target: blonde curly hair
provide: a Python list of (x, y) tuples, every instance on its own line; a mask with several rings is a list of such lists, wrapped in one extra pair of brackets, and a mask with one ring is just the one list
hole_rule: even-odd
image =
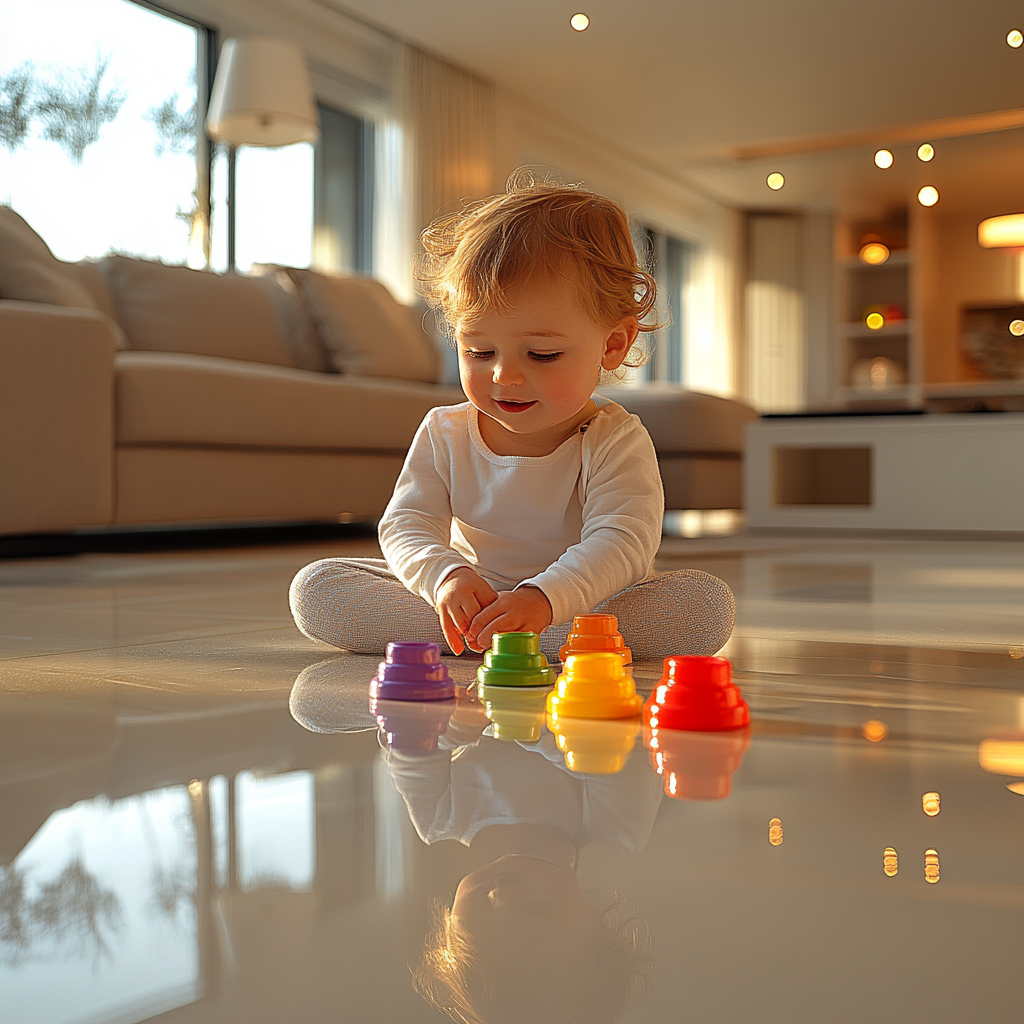
[(562, 998), (555, 1002), (535, 1001), (525, 978), (488, 976), (471, 944), (460, 934), (449, 906), (439, 898), (432, 901), (430, 926), (419, 962), (412, 967), (413, 988), (422, 998), (457, 1024), (513, 1024), (527, 1019), (543, 1024), (613, 1024), (620, 1019), (633, 995), (647, 1001), (654, 969), (647, 928), (617, 890), (601, 889), (588, 894), (599, 912), (600, 929), (579, 977), (569, 980)]
[(639, 367), (651, 356), (648, 335), (664, 326), (648, 319), (656, 306), (657, 284), (638, 258), (625, 212), (616, 202), (573, 184), (565, 184), (550, 176), (540, 179), (527, 167), (512, 173), (504, 193), (466, 204), (459, 211), (439, 217), (420, 234), (423, 250), (416, 258), (413, 270), (419, 292), (434, 311), (440, 331), (452, 342), (457, 323), (472, 323), (493, 311), (504, 312), (511, 308), (510, 294), (537, 270), (553, 271), (573, 282), (580, 306), (597, 323), (610, 328), (626, 317), (636, 318), (640, 333), (623, 362), (625, 367)]

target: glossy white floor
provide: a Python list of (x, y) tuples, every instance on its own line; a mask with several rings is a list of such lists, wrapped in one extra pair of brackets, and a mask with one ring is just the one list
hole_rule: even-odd
[[(754, 717), (749, 749), (733, 748), (732, 795), (703, 803), (670, 798), (640, 737), (622, 772), (587, 778), (566, 773), (554, 749), (500, 743), (485, 733), (482, 708), (464, 705), (437, 752), (419, 760), (381, 755), (376, 734), (370, 724), (362, 698), (376, 659), (345, 656), (304, 639), (289, 622), (285, 590), (293, 571), (317, 556), (376, 553), (372, 541), (256, 549), (7, 560), (0, 570), (0, 1024), (120, 1021), (215, 1022), (426, 1021), (443, 1019), (411, 990), (409, 967), (420, 956), (431, 899), (448, 900), (465, 874), (501, 853), (530, 852), (524, 822), (556, 831), (577, 850), (577, 876), (583, 889), (624, 893), (656, 965), (648, 996), (619, 1013), (595, 980), (615, 972), (543, 944), (567, 913), (564, 893), (532, 907), (525, 927), (540, 959), (500, 945), (505, 973), (486, 990), (551, 997), (549, 975), (567, 979), (555, 1002), (564, 1009), (584, 990), (604, 993), (583, 1019), (718, 1022), (1017, 1021), (1024, 990), (1018, 959), (1024, 936), (1024, 798), (1006, 787), (1024, 776), (1024, 747), (1011, 743), (978, 762), (981, 741), (1024, 734), (1024, 542), (757, 536), (665, 540), (658, 567), (696, 566), (723, 576), (738, 594), (739, 622), (727, 650)], [(468, 848), (454, 839), (472, 771), (475, 824), (489, 823)], [(512, 1005), (479, 1010), (479, 1019), (567, 1021)], [(680, 786), (695, 768), (693, 749), (677, 752)], [(941, 880), (925, 882), (925, 850), (936, 850)], [(885, 738), (871, 743), (863, 734), (865, 721), (884, 722)], [(921, 794), (941, 794), (941, 813), (925, 815)], [(649, 691), (658, 667), (641, 665), (637, 687)], [(451, 673), (469, 682), (478, 662), (459, 660)], [(898, 874), (882, 871), (886, 847), (898, 850)], [(769, 844), (768, 821), (783, 821), (784, 842)]]

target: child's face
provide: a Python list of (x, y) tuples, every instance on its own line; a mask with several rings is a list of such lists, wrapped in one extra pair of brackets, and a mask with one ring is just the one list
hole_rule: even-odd
[(475, 407), (514, 434), (536, 434), (569, 422), (586, 408), (602, 370), (620, 367), (639, 330), (632, 316), (611, 328), (595, 323), (576, 301), (572, 282), (552, 272), (537, 272), (512, 294), (512, 308), (504, 313), (492, 312), (474, 322), (456, 326), (462, 388)]
[[(601, 934), (600, 915), (583, 894), (575, 874), (569, 868), (558, 867), (533, 858), (511, 853), (466, 876), (458, 886), (452, 911), (454, 925), (473, 948), (486, 974), (514, 976), (519, 984), (534, 987), (548, 983), (561, 984), (569, 975), (578, 974)], [(551, 977), (551, 966), (560, 964), (561, 973)]]

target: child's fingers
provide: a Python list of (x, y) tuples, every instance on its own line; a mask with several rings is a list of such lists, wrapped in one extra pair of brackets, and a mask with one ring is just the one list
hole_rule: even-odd
[(474, 617), (464, 632), (468, 639), (477, 639), (484, 628), (491, 622), (502, 615), (505, 611), (504, 602), (498, 600), (481, 609)]
[(472, 594), (465, 598), (451, 611), (453, 620), (460, 633), (465, 634), (472, 621), (481, 610), (482, 606)]
[(475, 650), (483, 650), (489, 646), (494, 633), (514, 631), (521, 628), (521, 615), (508, 609), (506, 602), (499, 601), (482, 610), (474, 619), (467, 632), (467, 639), (472, 641)]
[(480, 650), (486, 649), (491, 643), (493, 634), (497, 633), (518, 631), (522, 628), (522, 624), (517, 615), (503, 614), (498, 616), (479, 632), (475, 638)]
[(456, 626), (447, 608), (443, 605), (438, 609), (439, 621), (442, 631), (449, 646), (455, 655), (460, 655), (465, 649), (460, 631)]

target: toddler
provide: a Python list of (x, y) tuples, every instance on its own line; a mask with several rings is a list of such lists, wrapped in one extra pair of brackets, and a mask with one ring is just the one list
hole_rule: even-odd
[(595, 611), (615, 614), (637, 660), (676, 654), (715, 654), (729, 638), (735, 605), (725, 582), (695, 569), (653, 575), (652, 564), (662, 536), (663, 494), (654, 445), (637, 417), (594, 393), (596, 386), (645, 361), (644, 335), (656, 327), (643, 321), (655, 305), (656, 282), (639, 266), (625, 213), (614, 202), (578, 187), (536, 182), (530, 175), (516, 174), (504, 192), (437, 221), (425, 231), (417, 273), (420, 288), (456, 346), (466, 403), (432, 409), (419, 427), (378, 532), (384, 559), (324, 559), (302, 569), (291, 583), (292, 613), (303, 634), (355, 652), (380, 653), (388, 640), (433, 640), (456, 654), (487, 649), (494, 632), (540, 632), (542, 651), (555, 656), (575, 615)]

